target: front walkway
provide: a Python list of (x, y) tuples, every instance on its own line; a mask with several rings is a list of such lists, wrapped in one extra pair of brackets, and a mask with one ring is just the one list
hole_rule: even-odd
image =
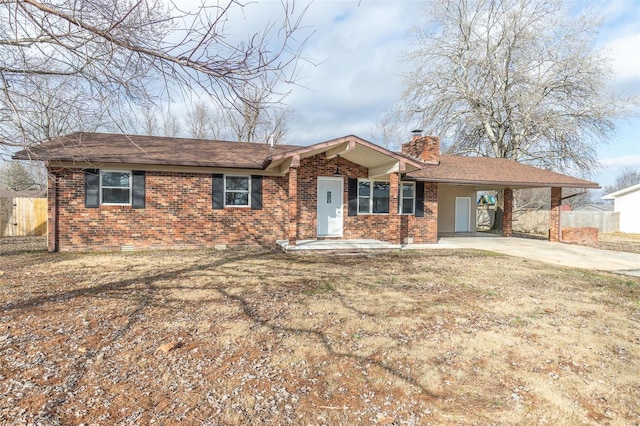
[(512, 237), (503, 237), (490, 234), (477, 234), (472, 237), (440, 237), (437, 244), (393, 244), (372, 239), (348, 240), (304, 240), (298, 241), (296, 246), (290, 246), (287, 241), (278, 241), (278, 245), (287, 252), (315, 250), (345, 252), (361, 252), (383, 250), (461, 249), (473, 249), (490, 251), (517, 257), (523, 257), (555, 265), (603, 271), (640, 277), (640, 254), (611, 251), (561, 243), (557, 243), (541, 240)]

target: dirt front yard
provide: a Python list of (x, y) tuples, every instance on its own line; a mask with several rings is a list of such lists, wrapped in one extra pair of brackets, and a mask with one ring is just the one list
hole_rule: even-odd
[(5, 251), (0, 256), (0, 424), (202, 424), (215, 425), (260, 424), (330, 425), (349, 424), (527, 424), (559, 425), (592, 424), (640, 424), (640, 279), (554, 267), (522, 259), (470, 251), (431, 251), (342, 256), (332, 255), (291, 255), (259, 250), (141, 252), (96, 254)]

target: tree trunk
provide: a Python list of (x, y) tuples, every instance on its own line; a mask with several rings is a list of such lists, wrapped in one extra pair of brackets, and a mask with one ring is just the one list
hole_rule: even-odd
[(501, 232), (503, 227), (504, 200), (504, 190), (496, 191), (496, 204), (494, 222), (493, 226), (491, 229), (492, 232)]

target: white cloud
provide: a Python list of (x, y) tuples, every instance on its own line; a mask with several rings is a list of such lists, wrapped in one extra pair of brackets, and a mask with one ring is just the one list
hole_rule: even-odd
[(317, 66), (305, 66), (302, 73), (301, 87), (295, 87), (285, 102), (296, 111), (296, 118), (291, 127), (287, 141), (292, 144), (308, 144), (353, 133), (368, 139), (382, 110), (390, 106), (398, 100), (402, 89), (399, 75), (402, 70), (400, 55), (407, 47), (408, 41), (407, 34), (409, 29), (419, 21), (423, 4), (415, 2), (386, 2), (362, 1), (359, 6), (357, 1), (349, 2), (326, 1), (312, 4), (305, 17), (305, 24), (314, 26), (316, 33), (305, 49), (304, 55), (317, 62)]
[(628, 35), (617, 38), (607, 43), (605, 49), (610, 52), (613, 62), (613, 68), (616, 74), (616, 79), (624, 81), (634, 80), (639, 85), (638, 87), (640, 90), (640, 32)]
[(627, 167), (636, 167), (640, 168), (640, 154), (636, 155), (627, 155), (615, 157), (605, 158), (599, 161), (603, 168), (612, 169), (621, 169)]

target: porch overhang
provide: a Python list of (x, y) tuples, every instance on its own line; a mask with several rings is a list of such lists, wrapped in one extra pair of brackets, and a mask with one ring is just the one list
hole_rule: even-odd
[(271, 157), (264, 171), (277, 171), (282, 175), (286, 174), (290, 167), (296, 167), (300, 160), (317, 155), (324, 155), (328, 160), (339, 156), (346, 160), (367, 168), (369, 177), (385, 176), (391, 173), (405, 173), (419, 170), (424, 167), (422, 163), (412, 158), (385, 149), (365, 140), (353, 135), (349, 135), (341, 138), (335, 139), (305, 147), (299, 148)]

